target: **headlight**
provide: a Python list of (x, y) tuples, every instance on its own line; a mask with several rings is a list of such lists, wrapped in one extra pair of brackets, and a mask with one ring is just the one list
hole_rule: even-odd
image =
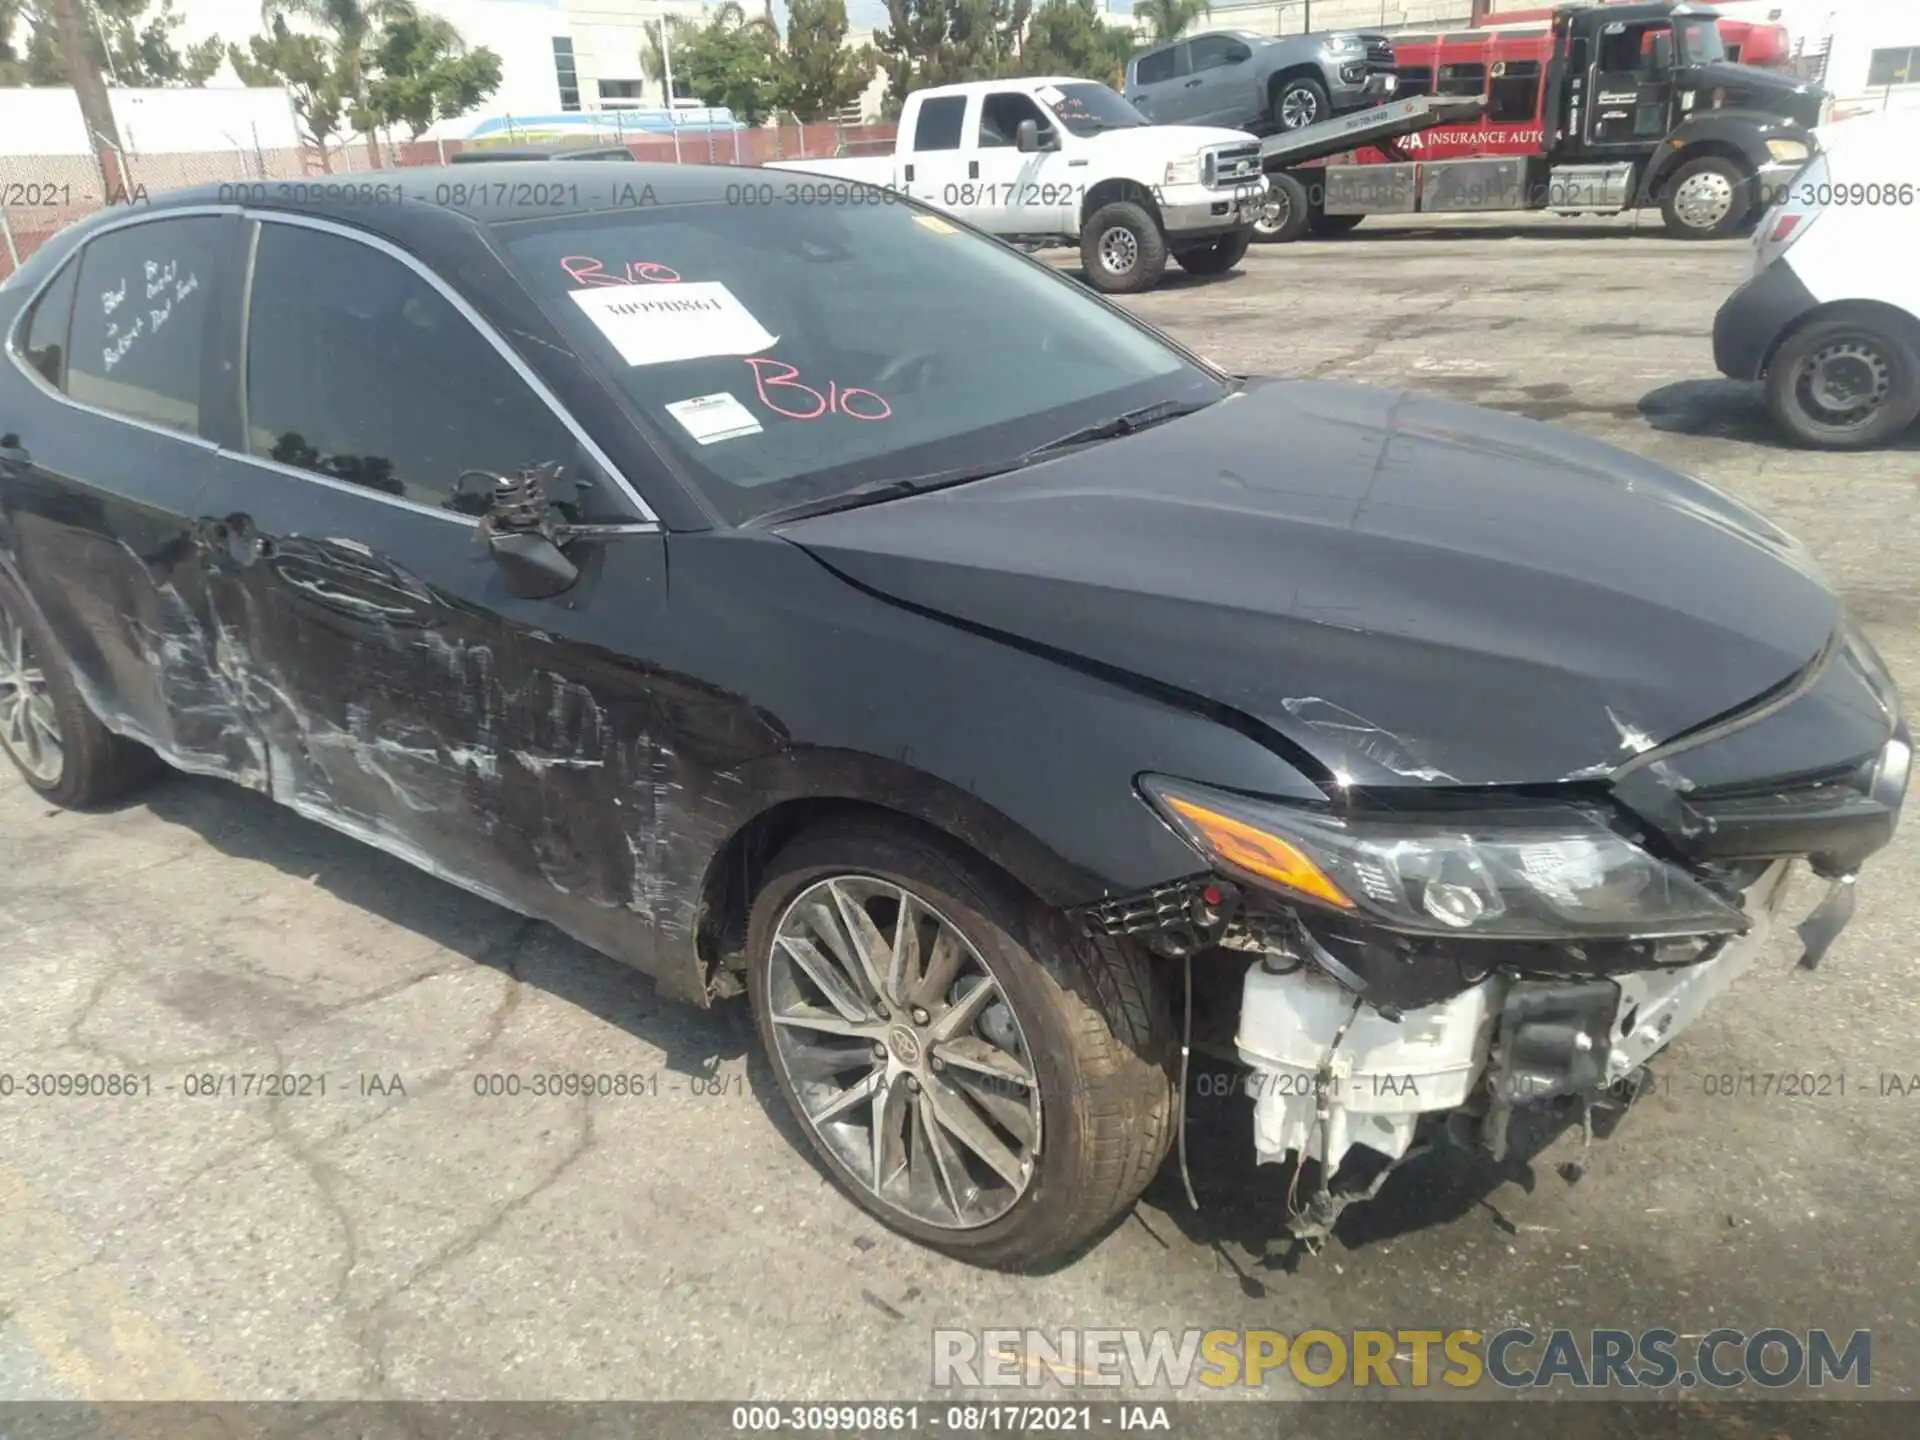
[(1428, 814), (1354, 819), (1180, 783), (1149, 777), (1143, 787), (1167, 821), (1218, 864), (1288, 898), (1361, 916), (1401, 932), (1505, 939), (1632, 938), (1736, 933), (1747, 929), (1747, 917), (1691, 877), (1612, 832), (1599, 818), (1575, 806), (1545, 804), (1509, 811), (1491, 810), (1470, 821)]
[(1766, 141), (1766, 145), (1769, 155), (1774, 161), (1782, 163), (1802, 162), (1808, 159), (1811, 152), (1807, 144), (1799, 140), (1784, 138), (1774, 138)]
[(1360, 36), (1352, 34), (1337, 34), (1327, 38), (1325, 43), (1328, 50), (1335, 53), (1342, 53), (1361, 50), (1365, 44)]
[(1200, 179), (1201, 158), (1197, 154), (1186, 159), (1169, 162), (1166, 166), (1162, 184), (1169, 186), (1180, 184), (1198, 184)]

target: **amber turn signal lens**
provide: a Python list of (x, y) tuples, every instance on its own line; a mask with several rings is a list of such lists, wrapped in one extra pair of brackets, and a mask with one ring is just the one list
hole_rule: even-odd
[(1353, 902), (1301, 851), (1283, 839), (1248, 824), (1168, 794), (1163, 801), (1195, 828), (1220, 860), (1292, 890), (1344, 909), (1354, 908)]

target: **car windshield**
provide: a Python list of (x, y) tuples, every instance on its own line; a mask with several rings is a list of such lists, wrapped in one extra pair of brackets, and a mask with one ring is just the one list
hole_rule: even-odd
[(1677, 63), (1692, 66), (1725, 61), (1726, 53), (1717, 20), (1709, 17), (1700, 16), (1691, 18), (1678, 18), (1675, 25), (1677, 41)]
[(500, 227), (515, 265), (553, 319), (607, 376), (641, 422), (700, 486), (713, 509), (731, 523), (937, 472), (1005, 466), (1060, 435), (1150, 406), (1207, 405), (1229, 387), (1140, 325), (1022, 255), (881, 190), (797, 174), (727, 186), (726, 199), (507, 223)]
[(1150, 123), (1131, 103), (1107, 86), (1089, 81), (1042, 88), (1038, 94), (1065, 127), (1076, 136), (1086, 137), (1103, 131), (1143, 126)]

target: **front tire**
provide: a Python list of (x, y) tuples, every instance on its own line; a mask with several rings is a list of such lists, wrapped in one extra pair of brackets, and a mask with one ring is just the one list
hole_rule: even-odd
[(1254, 238), (1263, 243), (1284, 243), (1297, 239), (1307, 231), (1312, 215), (1308, 193), (1305, 186), (1292, 174), (1276, 173), (1268, 176), (1268, 190), (1257, 213), (1254, 228)]
[(1197, 276), (1216, 276), (1232, 270), (1244, 257), (1251, 243), (1251, 230), (1242, 230), (1219, 238), (1205, 245), (1176, 252), (1173, 259), (1188, 273)]
[(1769, 409), (1782, 429), (1800, 446), (1834, 450), (1867, 448), (1890, 442), (1920, 418), (1920, 355), (1912, 340), (1883, 318), (1849, 317), (1813, 322), (1786, 338), (1770, 362), (1765, 384)]
[(1661, 211), (1667, 231), (1676, 238), (1703, 240), (1729, 238), (1739, 233), (1754, 207), (1752, 176), (1739, 165), (1723, 157), (1710, 155), (1684, 163), (1667, 181), (1661, 194)]
[(156, 772), (161, 766), (150, 750), (107, 730), (86, 706), (66, 668), (62, 654), (24, 593), (6, 575), (0, 575), (0, 746), (33, 790), (58, 806), (81, 807), (107, 801)]
[(1298, 77), (1287, 81), (1277, 89), (1272, 102), (1272, 121), (1282, 133), (1295, 131), (1331, 118), (1332, 111), (1327, 91), (1318, 81), (1307, 77)]
[(749, 990), (757, 1026), (782, 1095), (836, 1185), (881, 1222), (927, 1247), (985, 1267), (1028, 1270), (1068, 1258), (1132, 1204), (1165, 1158), (1175, 1118), (1170, 1017), (1141, 951), (1110, 939), (1092, 939), (953, 843), (908, 824), (863, 818), (832, 822), (798, 837), (773, 862), (749, 916)]
[(1134, 293), (1155, 287), (1163, 275), (1169, 253), (1158, 220), (1144, 206), (1132, 201), (1114, 201), (1101, 206), (1088, 218), (1082, 230), (1081, 251), (1084, 270), (1090, 284), (1105, 294)]

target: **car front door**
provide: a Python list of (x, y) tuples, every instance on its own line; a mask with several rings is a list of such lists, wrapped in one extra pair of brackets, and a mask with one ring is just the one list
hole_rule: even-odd
[(1189, 108), (1188, 67), (1186, 42), (1177, 42), (1141, 56), (1133, 66), (1133, 82), (1125, 94), (1155, 124), (1176, 123), (1184, 118), (1184, 107)]
[(225, 384), (217, 338), (218, 295), (242, 229), (238, 213), (209, 209), (132, 216), (95, 233), (43, 284), (8, 343), (13, 358), (0, 384), (0, 495), (5, 507), (0, 548), (12, 552), (28, 591), (63, 651), (90, 706), (112, 729), (144, 741), (180, 767), (265, 789), (266, 767), (216, 659), (193, 523), (200, 494), (218, 467), (204, 400)]
[[(201, 501), (210, 601), (224, 665), (269, 756), (273, 794), (285, 803), (651, 970), (656, 942), (648, 903), (655, 689), (645, 668), (604, 643), (610, 634), (641, 644), (665, 601), (665, 549), (659, 525), (600, 452), (463, 299), (400, 251), (353, 230), (287, 217), (255, 220), (248, 304), (238, 326), (239, 407), (215, 483)], [(567, 546), (579, 578), (549, 599), (516, 596), (479, 523), (497, 477), (553, 463), (590, 484), (567, 513), (602, 529)]]
[[(970, 219), (997, 235), (1058, 235), (1070, 233), (1078, 198), (1070, 189), (1059, 147), (1061, 130), (1053, 118), (1026, 91), (1010, 90), (987, 93), (982, 99), (977, 133), (978, 145), (977, 172), (983, 190), (980, 205)], [(1018, 126), (1022, 120), (1034, 121), (1041, 149), (1022, 153), (1017, 147)], [(1057, 101), (1059, 91), (1050, 92)]]
[(1181, 118), (1188, 123), (1244, 125), (1260, 112), (1251, 46), (1230, 35), (1198, 36), (1188, 44), (1189, 62), (1192, 73), (1185, 93), (1190, 97)]
[(1601, 27), (1588, 119), (1588, 146), (1599, 152), (1650, 149), (1671, 127), (1674, 90), (1672, 25), (1668, 20), (1635, 23), (1613, 21)]

